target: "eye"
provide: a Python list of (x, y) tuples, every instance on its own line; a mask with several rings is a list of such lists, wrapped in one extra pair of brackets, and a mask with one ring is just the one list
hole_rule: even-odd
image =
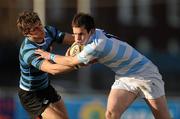
[(82, 33), (78, 33), (79, 36), (82, 36), (84, 34)]
[(36, 31), (37, 28), (35, 27), (31, 29), (30, 32), (32, 32)]
[(82, 33), (77, 34), (81, 36), (84, 34)]
[(32, 32), (42, 30), (43, 28), (44, 27), (40, 24), (39, 24), (35, 26), (30, 30)]

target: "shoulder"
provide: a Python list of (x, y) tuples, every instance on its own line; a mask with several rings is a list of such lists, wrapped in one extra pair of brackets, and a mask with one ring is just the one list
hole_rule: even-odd
[(99, 29), (95, 29), (95, 32), (94, 33), (90, 38), (89, 44), (94, 45), (92, 46), (97, 47), (102, 45), (106, 42), (106, 38), (107, 39), (103, 33), (103, 30)]
[(54, 35), (53, 36), (58, 34), (59, 33), (64, 33), (58, 29), (58, 28), (54, 26), (46, 25), (44, 28), (45, 32), (49, 33), (50, 35)]
[(29, 40), (26, 38), (25, 38), (21, 45), (21, 49), (25, 50), (28, 49), (33, 49), (37, 48), (37, 45), (33, 42)]
[(61, 43), (64, 38), (65, 34), (66, 33), (59, 30), (55, 27), (53, 26), (45, 26), (45, 31), (48, 35), (49, 36), (54, 40), (60, 42)]
[(44, 27), (46, 33), (47, 32), (52, 32), (56, 30), (57, 29), (53, 26), (47, 25)]
[(23, 56), (28, 53), (29, 55), (35, 52), (33, 51), (38, 48), (36, 47), (38, 46), (34, 45), (36, 44), (31, 41), (27, 40), (27, 38), (25, 38), (25, 39), (21, 45), (20, 50), (20, 54)]

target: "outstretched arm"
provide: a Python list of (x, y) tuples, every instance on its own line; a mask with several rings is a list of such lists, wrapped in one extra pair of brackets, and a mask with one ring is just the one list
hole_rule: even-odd
[(41, 70), (45, 72), (49, 73), (53, 75), (58, 74), (69, 72), (75, 69), (72, 67), (67, 66), (58, 64), (55, 64), (47, 60), (43, 60), (42, 65), (41, 63), (40, 70)]
[(40, 49), (39, 49), (35, 51), (35, 53), (40, 55), (39, 58), (43, 58), (49, 60), (51, 60), (60, 65), (69, 66), (70, 67), (74, 67), (79, 64), (81, 63), (79, 62), (77, 57), (75, 55), (74, 57), (70, 56), (64, 56), (52, 54), (46, 51), (44, 51)]

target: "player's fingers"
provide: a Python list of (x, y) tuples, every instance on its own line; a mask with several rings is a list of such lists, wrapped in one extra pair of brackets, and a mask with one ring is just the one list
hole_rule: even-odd
[(35, 52), (40, 53), (45, 52), (41, 49), (37, 49), (36, 51), (35, 49)]
[(35, 54), (37, 54), (41, 55), (43, 52), (44, 51), (37, 49), (39, 50), (35, 50)]
[(35, 50), (35, 53), (38, 54), (39, 54), (39, 50)]
[(70, 48), (68, 48), (66, 52), (65, 56), (69, 56), (69, 54)]
[(42, 57), (40, 56), (38, 56), (37, 59), (42, 59)]

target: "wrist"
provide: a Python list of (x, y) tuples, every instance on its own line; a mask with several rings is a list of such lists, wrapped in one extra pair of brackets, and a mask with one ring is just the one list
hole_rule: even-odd
[(55, 61), (55, 56), (57, 55), (50, 53), (50, 61), (51, 59), (54, 63)]

